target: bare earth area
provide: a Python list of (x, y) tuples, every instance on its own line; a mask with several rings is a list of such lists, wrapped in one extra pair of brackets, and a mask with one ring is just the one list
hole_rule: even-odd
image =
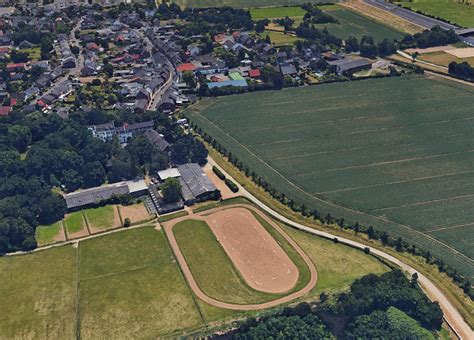
[(54, 238), (54, 243), (58, 242), (62, 242), (67, 240), (63, 224), (61, 222), (61, 227), (59, 228), (59, 232)]
[(444, 52), (451, 53), (447, 51), (456, 50), (461, 50), (463, 49), (458, 49), (451, 45), (446, 45), (442, 46), (438, 46), (426, 48), (413, 48), (407, 49), (404, 51), (411, 54), (416, 52), (422, 54), (426, 53), (439, 52)]
[(135, 204), (127, 206), (119, 206), (120, 214), (121, 215), (123, 220), (125, 220), (125, 218), (129, 218), (131, 222), (132, 223), (136, 223), (144, 221), (149, 220), (151, 217), (143, 203), (138, 203), (140, 204)]
[(458, 58), (467, 58), (474, 57), (474, 47), (470, 47), (472, 48), (459, 48), (448, 50), (445, 52), (457, 57)]
[(282, 293), (291, 289), (297, 283), (299, 272), (296, 266), (289, 257), (249, 210), (242, 208), (233, 208), (216, 212), (205, 217), (206, 221), (222, 246), (249, 286), (256, 290), (271, 293)]
[(239, 196), (239, 193), (233, 193), (225, 183), (224, 181), (217, 177), (217, 175), (213, 172), (212, 167), (208, 162), (203, 169), (205, 173), (212, 182), (221, 193), (222, 199), (226, 199)]
[[(273, 220), (256, 208), (250, 205), (242, 204), (236, 204), (225, 207), (212, 209), (199, 213), (188, 216), (181, 217), (162, 224), (164, 230), (166, 234), (172, 249), (187, 281), (190, 287), (199, 299), (211, 305), (221, 308), (244, 311), (257, 310), (273, 307), (281, 304), (286, 303), (303, 296), (309, 292), (316, 285), (317, 279), (317, 272), (315, 267), (311, 260), (295, 241), (282, 230)], [(222, 302), (212, 298), (207, 295), (202, 291), (194, 278), (174, 236), (173, 231), (174, 225), (186, 219), (194, 219), (204, 221), (212, 214), (230, 209), (234, 210), (240, 208), (242, 208), (256, 213), (266, 221), (286, 239), (306, 263), (310, 271), (311, 277), (309, 283), (303, 288), (286, 296), (268, 302), (257, 304), (249, 304), (245, 305)]]

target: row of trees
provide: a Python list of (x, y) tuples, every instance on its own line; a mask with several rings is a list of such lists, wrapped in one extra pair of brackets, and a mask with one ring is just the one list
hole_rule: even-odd
[(463, 276), (455, 269), (448, 265), (442, 260), (437, 258), (428, 250), (421, 249), (414, 244), (409, 243), (400, 237), (395, 238), (391, 236), (385, 231), (381, 231), (371, 226), (360, 225), (357, 221), (349, 222), (342, 217), (337, 219), (329, 212), (323, 212), (317, 209), (311, 209), (303, 204), (299, 204), (282, 192), (273, 187), (264, 177), (258, 174), (243, 163), (219, 143), (191, 121), (191, 124), (197, 133), (201, 135), (205, 141), (222, 154), (228, 158), (229, 162), (242, 171), (256, 184), (262, 188), (278, 201), (306, 217), (311, 217), (315, 220), (323, 224), (332, 225), (336, 225), (343, 230), (352, 230), (355, 234), (362, 233), (367, 235), (370, 240), (378, 240), (385, 246), (391, 247), (400, 252), (407, 252), (415, 256), (422, 256), (428, 263), (436, 266), (440, 272), (446, 273), (471, 299), (474, 299), (474, 289), (472, 289), (470, 280)]

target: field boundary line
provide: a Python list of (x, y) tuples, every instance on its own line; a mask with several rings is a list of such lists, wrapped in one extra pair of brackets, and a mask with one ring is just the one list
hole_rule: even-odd
[(167, 263), (172, 263), (172, 259), (168, 260), (170, 261), (164, 261), (166, 260), (160, 261), (152, 262), (148, 264), (140, 266), (131, 267), (125, 270), (115, 272), (111, 272), (106, 274), (82, 278), (81, 281), (89, 281), (106, 277), (122, 274), (130, 272), (136, 271), (157, 265)]
[(452, 200), (456, 200), (456, 199), (472, 197), (474, 196), (474, 192), (469, 194), (461, 195), (450, 197), (436, 199), (425, 201), (414, 202), (396, 206), (387, 207), (372, 209), (368, 210), (370, 211), (382, 211), (396, 209), (414, 206), (416, 206), (434, 203)]
[(89, 235), (92, 235), (89, 224), (88, 218), (85, 212), (83, 211), (85, 210), (81, 210), (81, 214), (87, 229)]
[(272, 167), (266, 162), (228, 133), (224, 131), (218, 126), (198, 112), (196, 114), (206, 121), (217, 130), (221, 132), (224, 136), (228, 136), (230, 138), (238, 145), (245, 150), (258, 161), (267, 167), (281, 178), (292, 187), (304, 195), (319, 202), (338, 208), (345, 210), (354, 214), (368, 217), (383, 222), (389, 222), (399, 226), (427, 239), (431, 240), (433, 243), (438, 244), (446, 248), (459, 257), (473, 264), (474, 260), (441, 241), (427, 234), (423, 233), (404, 224), (390, 220), (388, 220), (378, 216), (351, 208), (317, 197), (307, 192), (297, 185), (289, 180), (278, 171)]
[(474, 225), (474, 222), (470, 222), (470, 223), (461, 224), (445, 227), (437, 227), (437, 229), (433, 229), (425, 231), (428, 233), (447, 230), (453, 229), (460, 228), (468, 226)]
[(364, 189), (368, 189), (383, 186), (400, 184), (413, 182), (433, 179), (446, 177), (455, 176), (474, 173), (474, 170), (465, 171), (440, 175), (437, 175), (421, 177), (416, 178), (407, 180), (387, 182), (379, 184), (375, 184), (371, 185), (354, 187), (333, 190), (321, 192), (316, 192), (317, 195), (321, 194), (321, 195), (334, 193), (341, 192), (357, 190)]
[(81, 339), (81, 328), (80, 307), (80, 246), (81, 245), (77, 244), (76, 255), (76, 326), (76, 339), (79, 340)]

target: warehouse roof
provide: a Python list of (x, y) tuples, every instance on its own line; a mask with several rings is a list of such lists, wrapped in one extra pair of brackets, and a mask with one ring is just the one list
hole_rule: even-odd
[(193, 199), (203, 194), (215, 191), (216, 187), (205, 174), (199, 164), (195, 163), (189, 163), (178, 166), (178, 170), (181, 175), (180, 180), (182, 188), (182, 194), (186, 202), (187, 201)]
[(130, 193), (128, 185), (124, 182), (83, 190), (65, 195), (66, 204), (68, 209), (70, 209), (87, 205), (100, 202), (100, 201), (108, 199), (115, 195), (122, 195)]

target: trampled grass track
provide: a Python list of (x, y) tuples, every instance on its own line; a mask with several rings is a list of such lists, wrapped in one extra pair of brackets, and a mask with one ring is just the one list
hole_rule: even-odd
[[(219, 98), (215, 101), (205, 101), (185, 112), (188, 117), (256, 172), (263, 176), (278, 189), (299, 202), (347, 220), (378, 227), (430, 251), (471, 278), (474, 274), (472, 247), (458, 241), (465, 238), (462, 233), (440, 231), (429, 233), (430, 229), (474, 222), (474, 211), (458, 205), (448, 204), (447, 214), (453, 217), (448, 218), (443, 214), (434, 214), (428, 203), (419, 205), (424, 210), (416, 210), (416, 203), (433, 200), (432, 205), (438, 209), (441, 202), (465, 202), (474, 191), (470, 183), (474, 162), (473, 146), (470, 138), (474, 129), (472, 90), (459, 85), (428, 80), (422, 77), (409, 77), (373, 80), (252, 94)], [(393, 214), (377, 213), (376, 209), (406, 204), (412, 204), (412, 208), (397, 208), (411, 212), (402, 214), (394, 207)]]

